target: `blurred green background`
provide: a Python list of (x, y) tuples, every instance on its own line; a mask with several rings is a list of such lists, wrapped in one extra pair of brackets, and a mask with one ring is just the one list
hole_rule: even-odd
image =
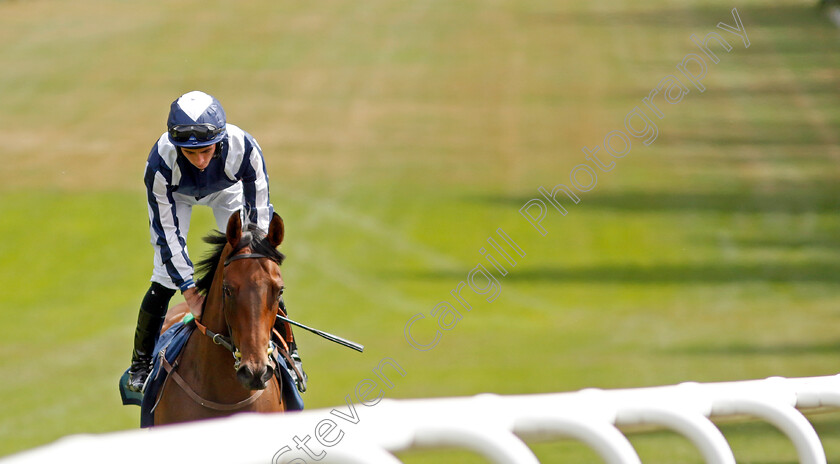
[[(363, 356), (302, 332), (298, 336), (310, 380), (307, 408), (337, 406), (384, 356), (395, 358), (407, 372), (387, 394), (394, 398), (570, 391), (588, 387), (623, 388), (677, 383), (826, 375), (840, 371), (840, 133), (840, 32), (811, 1), (665, 1), (434, 0), (290, 2), (0, 0), (0, 283), (0, 456), (72, 435), (138, 428), (139, 408), (121, 406), (115, 383), (128, 364), (138, 305), (148, 285), (152, 261), (142, 174), (148, 150), (163, 131), (170, 102), (183, 93), (199, 88), (218, 97), (231, 121), (253, 134), (265, 150), (273, 203), (287, 223), (284, 275), (291, 314), (303, 322), (366, 344)], [(704, 94), (693, 89), (679, 105), (665, 106), (658, 139), (648, 148), (639, 143), (589, 192), (563, 217), (549, 210), (543, 238), (517, 212), (542, 187), (568, 182), (569, 170), (585, 161), (581, 147), (598, 145), (687, 53), (698, 53), (690, 35), (706, 36), (721, 21), (732, 24), (731, 8), (737, 7), (752, 45), (746, 49), (735, 35), (718, 30), (734, 47), (706, 74)], [(414, 351), (403, 339), (403, 325), (415, 313), (427, 314), (483, 259), (478, 250), (500, 226), (528, 253), (501, 282), (501, 295), (492, 304), (467, 291), (473, 310), (429, 352)], [(795, 463), (793, 446), (768, 425), (749, 423), (722, 426), (740, 462)], [(630, 436), (645, 462), (702, 462), (699, 453), (685, 440), (667, 431)], [(533, 446), (545, 462), (594, 462), (598, 458), (581, 444), (559, 441)], [(813, 417), (831, 459), (840, 457), (840, 413)], [(484, 462), (466, 452), (406, 452), (405, 462)], [(213, 227), (210, 211), (196, 210), (189, 240), (192, 258), (202, 254), (200, 238)], [(417, 325), (418, 337), (431, 337), (430, 318)]]

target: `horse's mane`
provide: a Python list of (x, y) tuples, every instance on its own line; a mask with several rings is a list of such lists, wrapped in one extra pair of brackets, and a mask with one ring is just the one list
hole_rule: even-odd
[[(208, 293), (222, 256), (225, 246), (228, 242), (225, 234), (218, 231), (213, 231), (202, 239), (213, 247), (196, 266), (196, 287), (199, 292), (206, 296)], [(231, 256), (237, 253), (245, 247), (250, 247), (253, 253), (265, 256), (281, 265), (285, 258), (285, 255), (272, 246), (266, 238), (266, 233), (254, 224), (249, 224), (243, 229), (242, 239), (232, 251)]]

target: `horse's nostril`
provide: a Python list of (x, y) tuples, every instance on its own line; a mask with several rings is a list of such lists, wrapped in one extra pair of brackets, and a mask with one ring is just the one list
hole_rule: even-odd
[(260, 390), (266, 388), (268, 382), (273, 375), (273, 369), (270, 365), (261, 366), (255, 373), (248, 365), (242, 365), (237, 371), (237, 377), (241, 384), (245, 387), (252, 390)]
[(267, 365), (264, 373), (262, 377), (262, 380), (267, 383), (274, 375), (274, 370), (273, 366), (269, 365)]
[(253, 373), (250, 368), (246, 365), (243, 365), (238, 368), (236, 372), (237, 376), (240, 380), (246, 380), (252, 377), (253, 377)]

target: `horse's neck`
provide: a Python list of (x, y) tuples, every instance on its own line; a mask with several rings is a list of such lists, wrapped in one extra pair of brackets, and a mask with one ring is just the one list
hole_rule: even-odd
[[(228, 244), (226, 250), (222, 255), (210, 288), (207, 294), (205, 303), (201, 318), (201, 322), (210, 330), (221, 335), (230, 336), (224, 313), (222, 290), (222, 285), (224, 274), (224, 261), (228, 255), (230, 246)], [(197, 364), (203, 366), (202, 370), (207, 374), (214, 373), (214, 378), (218, 373), (239, 385), (235, 378), (233, 367), (234, 358), (229, 351), (213, 342), (210, 337), (195, 337), (195, 350)]]
[(225, 319), (223, 303), (223, 293), (222, 289), (224, 276), (224, 263), (231, 250), (230, 245), (226, 245), (216, 269), (211, 286), (207, 294), (202, 315), (202, 323), (207, 327), (215, 332), (228, 336), (228, 326)]

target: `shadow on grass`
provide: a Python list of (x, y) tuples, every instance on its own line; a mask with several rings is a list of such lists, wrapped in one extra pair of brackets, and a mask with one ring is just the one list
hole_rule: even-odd
[[(731, 7), (698, 5), (683, 7), (652, 7), (648, 9), (621, 9), (612, 7), (601, 11), (590, 11), (560, 12), (531, 10), (522, 16), (524, 21), (529, 21), (571, 26), (594, 26), (598, 27), (618, 25), (630, 28), (640, 26), (647, 28), (681, 28), (697, 34), (703, 31), (694, 29), (702, 28), (717, 30), (716, 26), (720, 21), (734, 26)], [(834, 27), (825, 16), (825, 12), (818, 8), (816, 0), (811, 5), (751, 5), (738, 8), (738, 12), (747, 32), (756, 27), (795, 29), (814, 32), (814, 27), (831, 32)], [(736, 35), (728, 34), (736, 39)]]
[[(792, 250), (812, 248), (821, 248), (831, 250), (840, 250), (840, 239), (833, 239), (825, 237), (792, 237), (788, 238), (751, 238), (735, 239), (737, 246), (748, 248), (772, 248)], [(840, 281), (840, 276), (837, 280)]]
[[(837, 84), (834, 79), (822, 78), (812, 75), (807, 74), (798, 76), (795, 81), (780, 82), (776, 81), (771, 82), (759, 81), (746, 84), (734, 84), (730, 82), (717, 83), (706, 92), (699, 94), (695, 91), (689, 93), (684, 103), (694, 106), (706, 104), (720, 105), (721, 100), (732, 100), (733, 96), (737, 96), (742, 99), (769, 98), (784, 99), (775, 101), (791, 105), (795, 94), (801, 92), (819, 100), (837, 97)], [(623, 98), (638, 104), (640, 99), (648, 95), (659, 81), (653, 80), (642, 85), (617, 87), (610, 90), (609, 96)], [(648, 62), (641, 58), (635, 62), (639, 65), (649, 66), (655, 69), (662, 70), (662, 79), (667, 75), (676, 59), (668, 60), (664, 59)], [(783, 129), (794, 128), (798, 126), (812, 127), (809, 123), (798, 121), (781, 121), (779, 125), (786, 125)], [(666, 118), (670, 115), (678, 114), (679, 107), (664, 114)], [(664, 111), (671, 107), (662, 105), (660, 109)], [(821, 56), (815, 56), (813, 60), (819, 60)]]
[[(773, 187), (773, 191), (744, 190), (740, 191), (672, 192), (662, 191), (630, 191), (581, 194), (581, 201), (576, 205), (559, 192), (557, 199), (573, 214), (579, 208), (592, 208), (639, 213), (652, 212), (684, 212), (689, 213), (701, 211), (723, 213), (788, 213), (792, 214), (813, 213), (835, 213), (840, 211), (840, 181), (815, 180), (811, 182), (784, 187)], [(520, 208), (531, 199), (537, 197), (541, 198), (536, 191), (528, 196), (474, 196), (467, 199), (477, 202)], [(568, 184), (568, 178), (559, 178), (558, 182)], [(554, 186), (547, 181), (544, 186), (549, 190)]]
[(719, 346), (701, 345), (671, 348), (657, 351), (675, 355), (715, 356), (720, 355), (767, 356), (803, 356), (819, 354), (835, 354), (840, 353), (840, 340), (834, 342), (790, 344), (763, 345), (739, 343)]
[(750, 145), (758, 147), (773, 147), (781, 145), (801, 147), (797, 156), (820, 159), (826, 156), (822, 151), (809, 151), (818, 149), (822, 146), (831, 145), (831, 141), (821, 138), (812, 124), (803, 122), (775, 121), (737, 121), (733, 122), (712, 120), (701, 126), (696, 125), (682, 130), (676, 129), (669, 131), (663, 131), (661, 137), (656, 143), (683, 145), (708, 146)]
[[(789, 264), (782, 263), (684, 264), (643, 266), (625, 265), (607, 265), (583, 267), (539, 267), (523, 269), (514, 269), (504, 278), (504, 282), (559, 283), (576, 282), (602, 284), (685, 284), (766, 283), (819, 283), (840, 285), (840, 262), (829, 261)], [(439, 279), (456, 280), (464, 280), (467, 271), (442, 270), (425, 272), (389, 272), (384, 278), (435, 280)]]

